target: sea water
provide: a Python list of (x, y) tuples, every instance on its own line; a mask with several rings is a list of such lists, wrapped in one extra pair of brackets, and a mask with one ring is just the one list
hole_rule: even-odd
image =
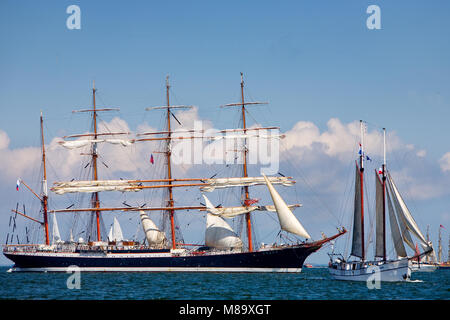
[(450, 270), (440, 269), (433, 272), (413, 272), (411, 282), (382, 283), (379, 289), (369, 286), (364, 282), (342, 281), (333, 280), (330, 276), (327, 268), (305, 268), (299, 274), (254, 273), (80, 273), (78, 289), (70, 277), (75, 274), (63, 273), (7, 273), (8, 267), (0, 267), (0, 299), (53, 300), (145, 300), (246, 300), (410, 300), (414, 299), (429, 300), (450, 300)]

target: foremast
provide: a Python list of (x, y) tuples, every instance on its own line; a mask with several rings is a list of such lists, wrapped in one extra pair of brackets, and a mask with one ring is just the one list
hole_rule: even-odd
[[(95, 95), (96, 91), (95, 84), (95, 80), (93, 83), (93, 87), (92, 91), (93, 95), (93, 113), (92, 111), (93, 120), (94, 140), (97, 140), (98, 137), (97, 132), (97, 119), (96, 102)], [(93, 176), (93, 180), (96, 181), (98, 180), (97, 157), (98, 159), (97, 148), (97, 144), (96, 142), (92, 144), (92, 153), (91, 151), (92, 156)], [(95, 210), (96, 223), (97, 241), (101, 241), (100, 222), (100, 210)], [(96, 209), (100, 208), (99, 197), (99, 192), (94, 192), (92, 196), (92, 207)]]

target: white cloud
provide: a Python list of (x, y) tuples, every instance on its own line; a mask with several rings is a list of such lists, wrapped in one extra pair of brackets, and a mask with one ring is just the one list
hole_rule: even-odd
[(447, 152), (440, 158), (439, 163), (442, 171), (445, 172), (450, 171), (450, 152)]

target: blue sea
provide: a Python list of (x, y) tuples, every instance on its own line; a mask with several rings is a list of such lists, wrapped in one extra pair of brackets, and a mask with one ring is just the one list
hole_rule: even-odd
[(227, 300), (391, 300), (450, 300), (450, 270), (440, 269), (430, 273), (413, 272), (411, 282), (391, 283), (381, 283), (380, 289), (369, 289), (365, 282), (335, 281), (329, 276), (327, 268), (304, 268), (300, 274), (244, 273), (80, 273), (79, 283), (71, 278), (72, 274), (64, 273), (7, 273), (8, 267), (0, 267), (0, 299), (39, 300)]

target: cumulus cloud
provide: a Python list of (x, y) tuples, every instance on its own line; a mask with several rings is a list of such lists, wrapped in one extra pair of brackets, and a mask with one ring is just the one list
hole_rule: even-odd
[(447, 152), (440, 158), (439, 163), (442, 171), (445, 172), (450, 171), (450, 152)]

